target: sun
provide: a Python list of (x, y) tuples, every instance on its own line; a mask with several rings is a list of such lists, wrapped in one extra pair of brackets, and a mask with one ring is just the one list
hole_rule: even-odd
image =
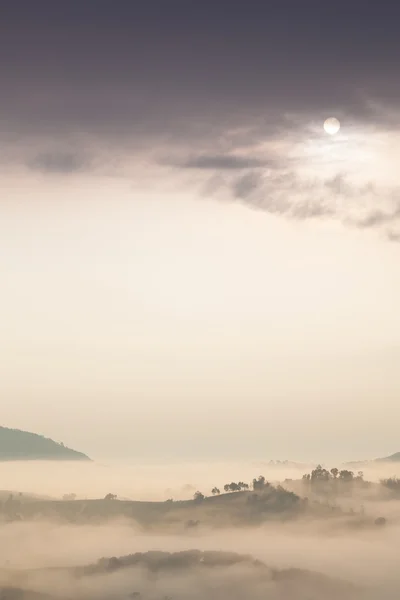
[(324, 126), (324, 131), (330, 135), (335, 135), (340, 129), (340, 122), (337, 118), (333, 117), (332, 117), (325, 119)]

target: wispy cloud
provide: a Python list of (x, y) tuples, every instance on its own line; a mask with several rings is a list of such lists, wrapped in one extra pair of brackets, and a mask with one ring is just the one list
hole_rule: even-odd
[(225, 154), (200, 154), (202, 155), (192, 157), (179, 163), (179, 162), (174, 165), (190, 169), (211, 170), (236, 170), (264, 168), (271, 166), (270, 161), (250, 156), (241, 156)]
[[(400, 241), (400, 233), (386, 228), (400, 225), (400, 201), (396, 199), (400, 190), (393, 188), (382, 189), (369, 185), (360, 185), (352, 182), (349, 176), (341, 173), (327, 179), (320, 177), (302, 178), (293, 171), (282, 170), (265, 172), (250, 170), (246, 173), (231, 179), (228, 185), (232, 200), (239, 201), (250, 208), (264, 211), (273, 215), (298, 220), (334, 219), (353, 227), (363, 229), (376, 229), (384, 232), (391, 241)], [(377, 200), (384, 209), (375, 209)]]
[(400, 243), (400, 230), (399, 232), (395, 232), (395, 231), (390, 230), (386, 232), (386, 235), (389, 241)]
[[(400, 129), (393, 125), (389, 128), (379, 122), (350, 120), (343, 111), (342, 131), (334, 139), (324, 134), (321, 114), (282, 112), (278, 119), (276, 109), (265, 115), (264, 121), (253, 116), (238, 122), (234, 128), (230, 119), (216, 127), (212, 119), (202, 127), (188, 129), (181, 137), (176, 130), (173, 136), (161, 129), (153, 139), (148, 130), (144, 138), (133, 136), (131, 142), (122, 137), (112, 141), (106, 137), (86, 136), (82, 147), (82, 136), (73, 136), (53, 141), (49, 138), (41, 141), (35, 155), (15, 151), (15, 156), (31, 169), (47, 174), (72, 174), (89, 171), (98, 175), (112, 171), (115, 176), (139, 178), (146, 187), (156, 180), (164, 190), (172, 185), (174, 189), (186, 190), (193, 186), (201, 189), (201, 195), (241, 203), (250, 208), (297, 221), (334, 219), (349, 227), (382, 232), (392, 241), (399, 241), (400, 215), (400, 187), (396, 182), (397, 157), (400, 146)], [(396, 114), (389, 115), (393, 124)]]
[(400, 201), (395, 208), (390, 212), (384, 212), (380, 210), (374, 210), (364, 218), (358, 221), (358, 226), (364, 228), (369, 228), (378, 227), (396, 222), (396, 221), (400, 220)]

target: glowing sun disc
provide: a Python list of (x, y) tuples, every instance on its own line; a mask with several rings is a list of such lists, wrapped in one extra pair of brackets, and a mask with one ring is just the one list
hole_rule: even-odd
[(331, 135), (335, 135), (339, 131), (340, 127), (340, 122), (337, 118), (333, 117), (329, 117), (331, 118), (326, 119), (324, 123), (324, 128), (325, 132)]

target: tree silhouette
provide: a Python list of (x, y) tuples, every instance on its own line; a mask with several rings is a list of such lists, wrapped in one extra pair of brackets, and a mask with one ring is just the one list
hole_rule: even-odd
[(320, 465), (316, 465), (318, 466), (311, 472), (311, 481), (313, 482), (317, 482), (328, 481), (330, 477), (330, 473), (324, 468)]
[(390, 478), (384, 479), (380, 481), (381, 485), (387, 488), (392, 491), (396, 492), (400, 492), (400, 479), (396, 477), (392, 477)]
[(204, 493), (203, 495), (200, 491), (196, 491), (194, 495), (194, 499), (196, 502), (200, 502), (204, 500), (205, 498)]
[(233, 492), (238, 491), (240, 491), (239, 483), (231, 482), (229, 486), (231, 491)]
[(64, 494), (63, 499), (65, 501), (74, 501), (76, 498), (76, 494), (72, 493), (68, 494)]
[(218, 495), (220, 494), (220, 490), (216, 487), (215, 486), (212, 490), (212, 494), (214, 495)]
[(346, 483), (351, 482), (355, 480), (359, 482), (363, 482), (364, 475), (362, 471), (359, 471), (356, 477), (355, 477), (353, 472), (346, 469), (340, 470), (335, 467), (329, 471), (323, 467), (319, 464), (310, 474), (304, 474), (302, 478), (304, 482), (309, 482), (317, 484), (332, 481), (332, 478), (335, 482), (337, 480), (342, 483)]
[(232, 482), (224, 485), (224, 491), (227, 492), (235, 492), (249, 489), (249, 485), (243, 482)]
[(353, 481), (354, 477), (354, 473), (351, 471), (344, 469), (346, 470), (341, 470), (339, 474), (339, 478), (341, 481), (348, 482)]
[(110, 493), (108, 493), (105, 497), (104, 499), (107, 500), (115, 500), (117, 499), (117, 495)]
[(261, 490), (265, 487), (269, 485), (264, 476), (260, 475), (257, 479), (255, 477), (253, 480), (253, 489), (256, 490)]

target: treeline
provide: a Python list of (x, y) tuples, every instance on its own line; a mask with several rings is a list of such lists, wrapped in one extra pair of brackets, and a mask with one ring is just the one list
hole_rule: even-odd
[(381, 485), (386, 488), (397, 493), (400, 493), (400, 479), (396, 477), (392, 477), (390, 478), (384, 479), (380, 481)]
[(346, 469), (340, 470), (335, 467), (329, 470), (326, 469), (319, 465), (309, 473), (303, 475), (303, 481), (307, 483), (320, 483), (332, 481), (336, 481), (348, 483), (356, 481), (359, 482), (364, 482), (364, 475), (362, 471), (360, 471), (356, 474), (352, 471)]
[[(302, 478), (303, 482), (308, 484), (341, 483), (357, 483), (366, 486), (373, 485), (369, 482), (364, 480), (364, 472), (358, 471), (356, 475), (353, 471), (345, 469), (340, 470), (337, 468), (333, 468), (328, 470), (319, 465), (310, 473), (304, 474)], [(380, 480), (380, 485), (385, 488), (393, 492), (400, 493), (400, 478), (394, 476), (392, 477)]]
[[(223, 486), (223, 488), (226, 493), (240, 491), (244, 491), (249, 490), (249, 484), (239, 481), (241, 482), (234, 482), (228, 483)], [(218, 487), (214, 487), (211, 491), (212, 495), (219, 495), (221, 492), (219, 488)]]
[[(228, 483), (223, 486), (224, 493), (227, 493), (253, 490), (254, 491), (261, 491), (273, 486), (269, 483), (264, 476), (260, 475), (258, 478), (254, 478), (250, 484), (241, 481)], [(194, 494), (194, 500), (200, 501), (206, 498), (206, 495), (199, 491)], [(221, 494), (221, 488), (215, 487), (211, 490), (211, 494), (214, 496)]]

